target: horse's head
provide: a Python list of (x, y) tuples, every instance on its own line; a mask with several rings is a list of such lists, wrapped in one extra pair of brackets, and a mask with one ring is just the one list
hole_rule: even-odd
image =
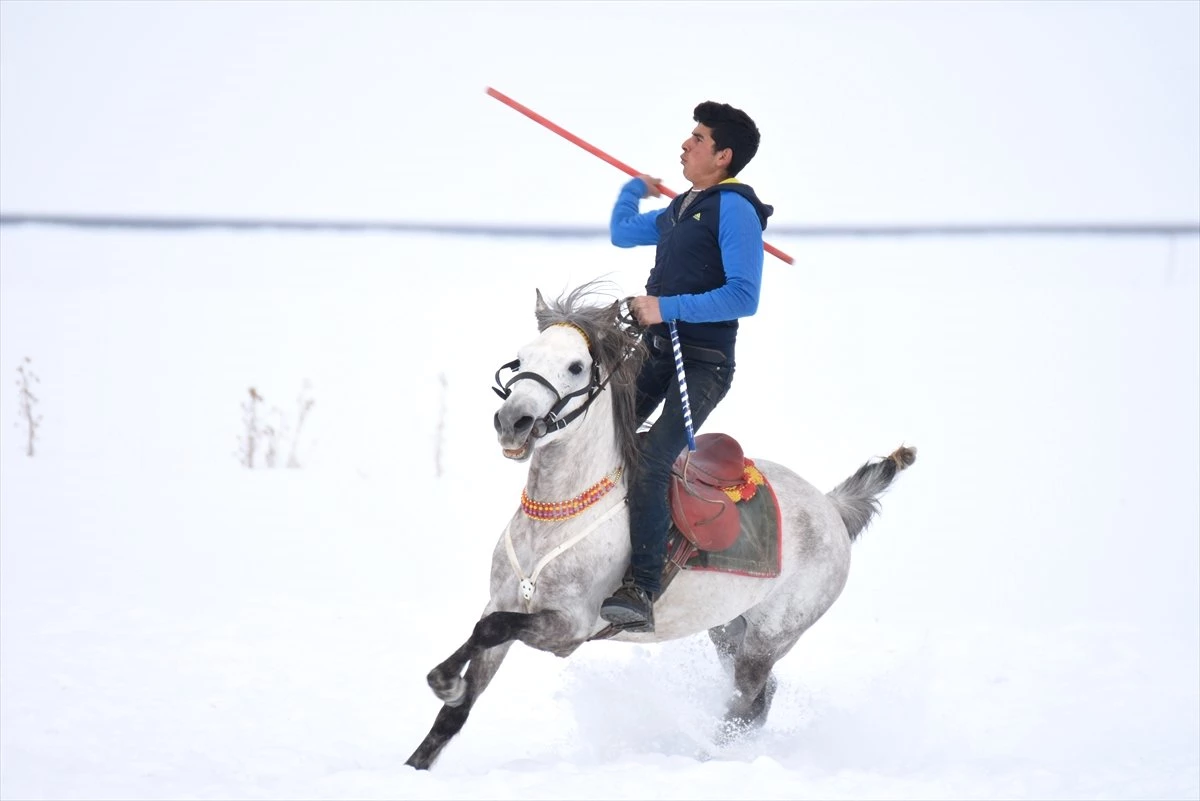
[(637, 445), (635, 411), (636, 377), (645, 354), (640, 332), (628, 312), (622, 313), (622, 301), (595, 302), (603, 282), (595, 281), (579, 287), (549, 303), (537, 291), (535, 313), (540, 334), (518, 351), (518, 358), (497, 370), (495, 390), (504, 401), (494, 420), (499, 442), (506, 458), (523, 461), (530, 457), (535, 448), (563, 435), (605, 391), (611, 402), (611, 422), (622, 462), (627, 465), (635, 463)]
[[(548, 324), (537, 337), (519, 350), (517, 359), (504, 365), (497, 371), (495, 391), (504, 401), (493, 421), (505, 457), (520, 461), (527, 460), (538, 442), (554, 436), (584, 412), (602, 388), (599, 363), (593, 355), (591, 338), (580, 324), (563, 321)], [(537, 297), (539, 316), (547, 309), (539, 290)], [(504, 382), (501, 373), (508, 369), (514, 374)]]

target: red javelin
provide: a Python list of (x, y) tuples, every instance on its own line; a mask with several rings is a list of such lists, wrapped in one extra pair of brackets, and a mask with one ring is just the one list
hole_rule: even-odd
[[(632, 176), (643, 174), (592, 145), (493, 88), (487, 87), (487, 94), (503, 103), (615, 167)], [(768, 243), (764, 242), (764, 250), (788, 264), (794, 264), (794, 258)], [(656, 186), (662, 194), (670, 198), (676, 197), (676, 193), (660, 183)]]

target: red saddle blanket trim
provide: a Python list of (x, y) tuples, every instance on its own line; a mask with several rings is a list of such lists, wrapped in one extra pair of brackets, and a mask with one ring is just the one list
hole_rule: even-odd
[(715, 552), (727, 549), (736, 541), (741, 529), (737, 503), (754, 497), (758, 487), (765, 484), (765, 479), (751, 461), (745, 457), (741, 445), (731, 436), (721, 433), (701, 434), (696, 439), (697, 450), (691, 454), (685, 450), (674, 463), (669, 490), (669, 498), (673, 521), (681, 533), (701, 550)]

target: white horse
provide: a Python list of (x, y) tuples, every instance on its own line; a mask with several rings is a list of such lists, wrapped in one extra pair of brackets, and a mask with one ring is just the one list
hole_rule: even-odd
[[(427, 770), (461, 728), (514, 641), (565, 657), (591, 638), (613, 632), (599, 616), (600, 603), (620, 584), (632, 552), (624, 500), (628, 466), (636, 464), (635, 380), (644, 354), (639, 333), (620, 315), (620, 303), (593, 303), (594, 286), (585, 285), (549, 304), (537, 292), (536, 316), (540, 335), (519, 350), (519, 359), (504, 366), (516, 373), (498, 392), (505, 398), (494, 420), (504, 457), (530, 463), (521, 507), (514, 513), (496, 547), (492, 565), (489, 602), (467, 642), (428, 674), (428, 684), (444, 704), (427, 736), (406, 763)], [(888, 458), (868, 463), (826, 495), (783, 465), (759, 459), (753, 461), (772, 486), (780, 508), (781, 564), (777, 577), (759, 578), (720, 572), (681, 570), (656, 602), (653, 633), (617, 632), (611, 639), (629, 642), (660, 642), (708, 631), (736, 685), (726, 713), (727, 730), (742, 731), (764, 723), (775, 688), (772, 668), (837, 599), (847, 581), (851, 545), (878, 509), (878, 498), (898, 472), (915, 461), (914, 448), (901, 447)]]

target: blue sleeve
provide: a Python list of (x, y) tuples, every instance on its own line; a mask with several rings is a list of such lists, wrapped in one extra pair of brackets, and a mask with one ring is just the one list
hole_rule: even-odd
[(758, 216), (749, 200), (733, 192), (722, 192), (721, 197), (718, 237), (727, 283), (717, 289), (701, 294), (659, 297), (660, 312), (664, 320), (679, 320), (696, 323), (726, 321), (754, 315), (758, 307), (764, 258), (762, 226)]
[(623, 186), (613, 209), (610, 224), (610, 237), (613, 245), (625, 248), (641, 245), (657, 244), (659, 239), (656, 220), (665, 209), (660, 209), (644, 213), (639, 213), (640, 202), (646, 190), (646, 185), (641, 179), (633, 178)]

